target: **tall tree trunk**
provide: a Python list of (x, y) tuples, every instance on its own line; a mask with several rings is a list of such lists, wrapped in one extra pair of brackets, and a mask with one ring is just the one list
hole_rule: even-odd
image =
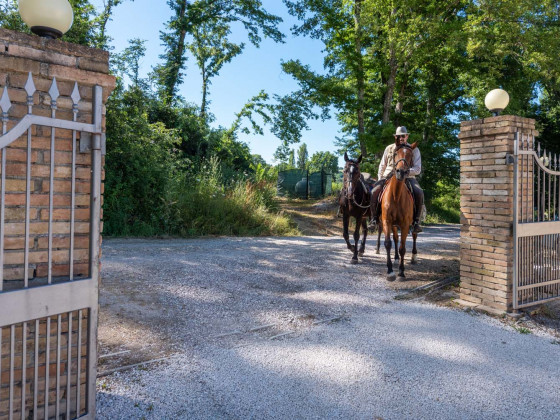
[(172, 99), (175, 97), (176, 89), (179, 79), (179, 74), (183, 67), (185, 48), (186, 28), (185, 30), (183, 21), (185, 17), (187, 4), (187, 0), (177, 0), (180, 7), (178, 12), (177, 19), (179, 22), (178, 26), (180, 29), (178, 33), (178, 37), (176, 46), (176, 50), (171, 52), (171, 63), (169, 63), (170, 74), (167, 80), (166, 93), (168, 99)]
[(362, 48), (362, 39), (363, 35), (362, 30), (361, 15), (361, 11), (363, 0), (356, 0), (354, 10), (355, 36), (356, 69), (357, 103), (358, 138), (360, 146), (360, 150), (363, 157), (367, 157), (367, 150), (364, 138), (365, 129), (364, 114), (365, 81)]
[(202, 84), (202, 99), (200, 113), (200, 117), (205, 119), (206, 115), (207, 99), (207, 95), (208, 79), (206, 75), (206, 70), (203, 65), (201, 70), (203, 83)]
[(424, 126), (423, 135), (422, 139), (424, 144), (427, 144), (429, 134), (429, 130), (431, 125), (432, 113), (432, 109), (433, 107), (432, 102), (431, 89), (430, 89), (427, 100)]
[(395, 50), (393, 45), (390, 52), (389, 69), (390, 67), (389, 77), (387, 78), (386, 89), (384, 99), (383, 109), (382, 124), (389, 124), (390, 120), (392, 105), (391, 107), (395, 88), (398, 63), (396, 57)]
[(408, 71), (407, 73), (408, 61), (404, 66), (403, 75), (404, 73), (404, 79), (400, 87), (396, 106), (395, 107), (395, 123), (397, 126), (401, 125), (401, 120), (400, 122), (401, 117), (404, 107), (404, 103), (405, 95), (408, 84)]

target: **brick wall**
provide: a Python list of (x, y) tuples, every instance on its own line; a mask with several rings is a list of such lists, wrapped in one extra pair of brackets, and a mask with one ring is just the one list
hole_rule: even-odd
[[(115, 78), (108, 74), (108, 53), (81, 46), (0, 29), (0, 90), (7, 87), (12, 104), (9, 114), (8, 130), (15, 126), (27, 112), (27, 96), (24, 87), (31, 71), (37, 91), (34, 95), (33, 114), (51, 117), (49, 89), (55, 76), (61, 96), (57, 100), (56, 118), (69, 120), (73, 119), (71, 92), (78, 81), (80, 97), (78, 121), (92, 124), (93, 96), (93, 85), (102, 85), (104, 104), (115, 86)], [(65, 403), (67, 396), (72, 402), (74, 416), (76, 412), (76, 389), (81, 386), (81, 406), (78, 411), (83, 412), (86, 403), (85, 374), (88, 311), (84, 310), (82, 315), (82, 343), (78, 343), (78, 312), (72, 313), (72, 329), (68, 322), (69, 314), (60, 314), (60, 332), (57, 316), (51, 317), (51, 330), (47, 332), (47, 319), (39, 320), (38, 358), (35, 357), (35, 321), (26, 322), (25, 352), (23, 345), (23, 324), (1, 327), (0, 340), (0, 419), (9, 418), (10, 387), (13, 387), (12, 409), (16, 419), (21, 417), (22, 372), (26, 372), (24, 386), (26, 391), (25, 418), (32, 414), (35, 382), (34, 374), (35, 360), (38, 366), (38, 417), (44, 417), (45, 385), (46, 371), (50, 372), (49, 383), (49, 418), (55, 415), (57, 393), (64, 406), (60, 407), (62, 418), (66, 411)], [(4, 291), (23, 287), (24, 268), (27, 147), (26, 134), (5, 149), (6, 156), (4, 283)], [(29, 258), (29, 285), (45, 284), (48, 268), (48, 235), (51, 144), (51, 127), (32, 126), (31, 176)], [(68, 279), (70, 271), (70, 235), (72, 131), (57, 129), (55, 145), (53, 230), (53, 258), (52, 273), (54, 281)], [(91, 153), (79, 153), (80, 134), (77, 132), (74, 257), (74, 278), (89, 276), (89, 254)], [(71, 396), (66, 395), (66, 373), (69, 364), (71, 370)], [(47, 370), (46, 355), (47, 337), (50, 337), (50, 356)], [(71, 335), (72, 339), (70, 364), (68, 362), (68, 339)], [(76, 377), (78, 362), (82, 366), (81, 377)], [(60, 382), (56, 384), (57, 368), (61, 377)], [(77, 357), (79, 347), (81, 352), (81, 361)], [(16, 353), (11, 353), (12, 345)]]
[(506, 163), (506, 154), (514, 154), (514, 137), (516, 132), (535, 135), (535, 120), (513, 116), (499, 116), (484, 119), (462, 122), (459, 136), (461, 151), (460, 165), (461, 169), (461, 234), (460, 267), (461, 281), (460, 300), (495, 311), (509, 311), (512, 307), (513, 254), (513, 165)]

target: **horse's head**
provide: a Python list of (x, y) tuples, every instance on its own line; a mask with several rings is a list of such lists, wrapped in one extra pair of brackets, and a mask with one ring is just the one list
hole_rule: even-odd
[(344, 185), (348, 197), (352, 197), (357, 185), (360, 180), (360, 170), (359, 166), (362, 160), (362, 154), (356, 159), (349, 159), (347, 154), (345, 151), (344, 158), (346, 163), (344, 170)]
[(417, 147), (417, 143), (413, 143), (412, 145), (404, 144), (399, 144), (395, 150), (394, 157), (395, 166), (394, 169), (397, 180), (401, 181), (405, 180), (408, 176), (411, 167), (413, 162), (413, 150)]

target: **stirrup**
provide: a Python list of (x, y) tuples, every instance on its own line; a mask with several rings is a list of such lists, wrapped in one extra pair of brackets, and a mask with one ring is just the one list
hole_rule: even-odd
[(423, 231), (422, 227), (421, 227), (419, 222), (414, 222), (412, 228), (412, 233), (418, 233), (423, 232)]
[(369, 223), (367, 228), (370, 232), (374, 232), (377, 228), (377, 222), (375, 218), (372, 218)]

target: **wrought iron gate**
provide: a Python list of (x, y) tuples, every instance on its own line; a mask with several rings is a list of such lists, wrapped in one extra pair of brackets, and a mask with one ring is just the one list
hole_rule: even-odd
[(514, 151), (515, 156), (514, 173), (514, 214), (513, 233), (514, 237), (513, 286), (513, 308), (518, 309), (560, 298), (560, 157), (547, 152), (535, 141), (534, 137), (518, 133), (515, 140)]
[[(0, 418), (95, 418), (95, 395), (100, 229), (102, 119), (102, 87), (93, 87), (92, 123), (79, 122), (78, 106), (81, 99), (77, 82), (69, 98), (61, 96), (54, 78), (49, 91), (50, 103), (40, 94), (39, 103), (50, 105), (50, 116), (33, 115), (35, 87), (31, 72), (24, 87), (27, 97), (27, 115), (8, 131), (9, 111), (12, 107), (8, 87), (4, 87), (0, 103), (2, 122), (2, 133), (0, 137), (1, 161), (0, 248), (0, 345), (0, 380)], [(27, 163), (19, 181), (25, 189), (19, 208), (8, 207), (22, 215), (21, 223), (7, 222), (7, 195), (14, 196), (7, 188), (7, 154), (12, 153), (8, 147), (16, 141), (25, 142), (25, 134), (27, 139), (26, 157), (20, 160)], [(34, 130), (50, 131), (50, 156), (44, 156), (44, 161), (50, 163), (50, 171), (44, 171), (42, 180), (37, 178), (32, 160), (34, 153)], [(80, 132), (80, 150), (91, 140), (86, 152), (91, 154), (91, 175), (86, 174), (90, 167), (77, 167), (77, 138)], [(72, 148), (64, 156), (71, 156), (71, 161), (58, 162), (57, 142), (63, 133)], [(57, 119), (57, 100), (72, 104), (72, 120)], [(90, 189), (77, 195), (76, 169), (89, 181)], [(24, 238), (18, 253), (4, 247), (7, 241), (17, 239), (16, 234)], [(55, 191), (65, 182), (59, 179), (61, 171), (71, 177), (70, 192)], [(89, 261), (83, 268), (77, 268), (76, 243), (83, 243), (82, 261)], [(43, 192), (48, 188), (48, 198), (43, 194), (44, 201), (38, 205), (37, 182), (44, 182)], [(69, 221), (59, 222), (56, 211), (69, 213)], [(58, 264), (62, 260), (69, 267), (61, 272), (62, 265), (53, 265), (53, 261)], [(31, 220), (31, 213), (41, 212), (38, 219)], [(22, 273), (19, 279), (13, 276), (18, 270)], [(37, 267), (43, 267), (41, 275)]]

